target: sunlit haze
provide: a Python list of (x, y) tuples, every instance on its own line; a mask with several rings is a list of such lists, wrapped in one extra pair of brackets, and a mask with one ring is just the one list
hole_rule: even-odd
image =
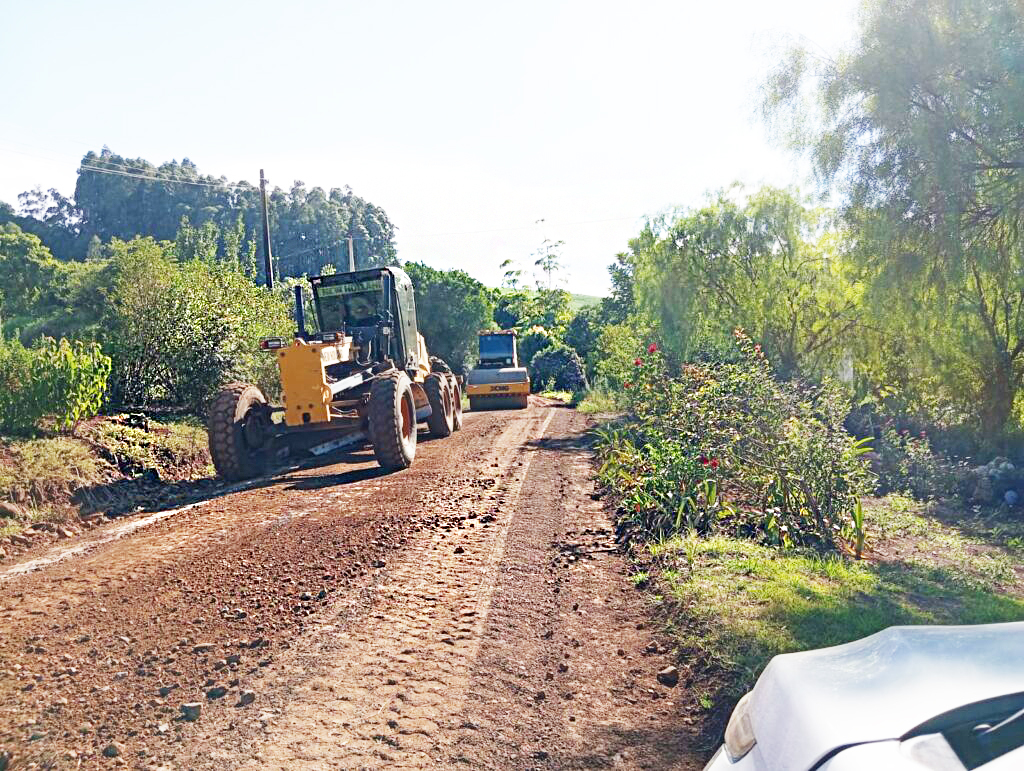
[(106, 2), (6, 2), (0, 32), (0, 66), (9, 78), (0, 123), (0, 200), (16, 205), (18, 192), (38, 186), (72, 194), (77, 163), (85, 152), (107, 146), (120, 155), (160, 162), (189, 157), (202, 173), (255, 181), (262, 167), (273, 184), (350, 188), (384, 209), (398, 228), (398, 257), (442, 268), (460, 268), (492, 286), (500, 281), (499, 263), (510, 257), (527, 267), (543, 239), (564, 240), (565, 287), (579, 293), (602, 294), (609, 288), (605, 267), (651, 213), (700, 201), (704, 191), (731, 183), (806, 184), (805, 172), (784, 149), (773, 145), (756, 112), (760, 82), (787, 40), (800, 39), (828, 55), (852, 36), (855, 2), (810, 0), (694, 2), (290, 2), (183, 2), (172, 3)]

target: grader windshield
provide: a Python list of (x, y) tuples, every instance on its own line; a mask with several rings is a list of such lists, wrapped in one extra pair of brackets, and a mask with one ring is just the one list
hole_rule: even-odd
[(379, 322), (382, 312), (387, 309), (382, 278), (378, 277), (365, 280), (319, 286), (316, 293), (316, 297), (321, 326), (326, 331), (341, 330), (347, 327), (358, 327), (371, 326)]

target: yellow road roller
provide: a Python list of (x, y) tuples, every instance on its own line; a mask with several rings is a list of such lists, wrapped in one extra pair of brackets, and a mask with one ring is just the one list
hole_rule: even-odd
[(514, 330), (483, 331), (478, 334), (479, 358), (477, 366), (468, 373), (465, 390), (469, 398), (470, 410), (527, 408), (530, 389), (530, 379), (526, 368), (519, 366), (516, 342), (516, 334)]

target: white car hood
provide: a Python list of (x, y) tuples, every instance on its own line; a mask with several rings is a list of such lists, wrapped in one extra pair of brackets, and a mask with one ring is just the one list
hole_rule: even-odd
[(1024, 622), (970, 626), (917, 626), (893, 627), (857, 641), (834, 647), (776, 656), (763, 672), (751, 694), (750, 714), (757, 743), (753, 751), (762, 758), (765, 768), (806, 771), (830, 751), (842, 746), (899, 737), (928, 719), (962, 705), (1000, 695), (1024, 692)]

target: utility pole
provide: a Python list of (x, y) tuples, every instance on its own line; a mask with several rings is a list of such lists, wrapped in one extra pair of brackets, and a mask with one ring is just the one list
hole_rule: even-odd
[(353, 238), (351, 235), (347, 237), (348, 254), (349, 266), (349, 272), (355, 272), (354, 245)]
[(260, 186), (262, 215), (263, 247), (265, 271), (265, 282), (268, 289), (273, 289), (273, 273), (272, 258), (270, 240), (270, 230), (266, 192), (266, 180), (264, 176), (264, 170), (260, 168)]

